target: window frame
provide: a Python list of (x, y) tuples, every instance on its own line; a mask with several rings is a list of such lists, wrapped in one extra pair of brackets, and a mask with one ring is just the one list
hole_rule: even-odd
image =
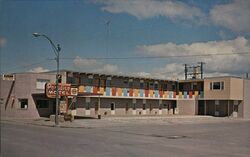
[[(28, 98), (21, 98), (17, 100), (19, 101), (19, 107), (20, 107), (20, 109), (27, 110), (28, 109), (28, 104), (29, 104), (28, 102), (30, 101), (28, 101)], [(27, 107), (25, 108), (25, 105), (24, 106), (22, 105), (22, 102), (27, 101), (27, 104), (26, 103)], [(23, 106), (23, 107), (22, 106)]]
[[(210, 82), (209, 85), (209, 89), (213, 91), (217, 91), (224, 90), (225, 86), (225, 85), (224, 81), (213, 81), (215, 82)], [(216, 88), (215, 89), (215, 85), (216, 83), (218, 87)]]
[(164, 90), (162, 91), (167, 91), (168, 89), (168, 84), (166, 83), (164, 83), (162, 89)]

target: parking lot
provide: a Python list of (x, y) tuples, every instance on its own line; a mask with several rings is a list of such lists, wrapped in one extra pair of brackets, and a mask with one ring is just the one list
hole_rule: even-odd
[(136, 157), (154, 157), (168, 156), (175, 157), (183, 156), (186, 157), (229, 157), (248, 157), (250, 153), (250, 121), (246, 119), (215, 118), (213, 117), (132, 117), (128, 118), (124, 117), (112, 117), (99, 120), (97, 119), (82, 119), (76, 120), (72, 123), (65, 123), (63, 127), (49, 127), (45, 125), (41, 126), (38, 125), (39, 121), (33, 124), (9, 121), (2, 121), (1, 145), (2, 157), (29, 156), (57, 156), (64, 157), (68, 156), (79, 157), (116, 156), (123, 157), (127, 156)]

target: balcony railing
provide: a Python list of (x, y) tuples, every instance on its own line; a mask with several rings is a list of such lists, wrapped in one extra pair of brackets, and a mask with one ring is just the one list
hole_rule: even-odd
[(101, 94), (101, 96), (110, 97), (122, 97), (141, 98), (150, 98), (169, 99), (196, 99), (203, 98), (204, 96), (203, 91), (179, 91), (178, 93), (174, 91), (167, 91), (155, 90), (139, 89), (127, 88), (111, 87), (107, 87), (87, 86), (79, 86), (79, 92), (82, 93), (86, 93)]

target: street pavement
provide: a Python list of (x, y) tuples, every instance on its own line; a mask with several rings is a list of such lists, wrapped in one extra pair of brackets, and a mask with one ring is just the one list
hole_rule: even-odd
[(35, 122), (29, 121), (24, 122), (18, 121), (1, 121), (1, 157), (169, 157), (245, 157), (249, 157), (250, 151), (250, 120), (225, 118), (203, 117), (165, 117), (152, 118), (148, 117), (140, 118), (134, 118), (112, 117), (99, 120), (95, 119), (84, 119), (76, 120), (72, 123), (61, 125), (63, 127), (52, 127), (52, 124), (37, 120)]

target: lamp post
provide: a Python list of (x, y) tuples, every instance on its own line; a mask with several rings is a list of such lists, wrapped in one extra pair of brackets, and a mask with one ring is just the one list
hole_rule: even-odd
[(59, 93), (58, 89), (59, 90), (58, 86), (59, 82), (58, 84), (59, 72), (59, 53), (61, 50), (61, 48), (59, 44), (56, 45), (58, 46), (55, 45), (49, 37), (44, 34), (34, 33), (31, 34), (35, 37), (37, 37), (41, 36), (45, 38), (49, 41), (56, 56), (55, 61), (56, 59), (57, 65), (56, 80), (56, 110), (55, 121), (55, 125), (58, 126), (59, 124), (58, 116), (59, 112)]

